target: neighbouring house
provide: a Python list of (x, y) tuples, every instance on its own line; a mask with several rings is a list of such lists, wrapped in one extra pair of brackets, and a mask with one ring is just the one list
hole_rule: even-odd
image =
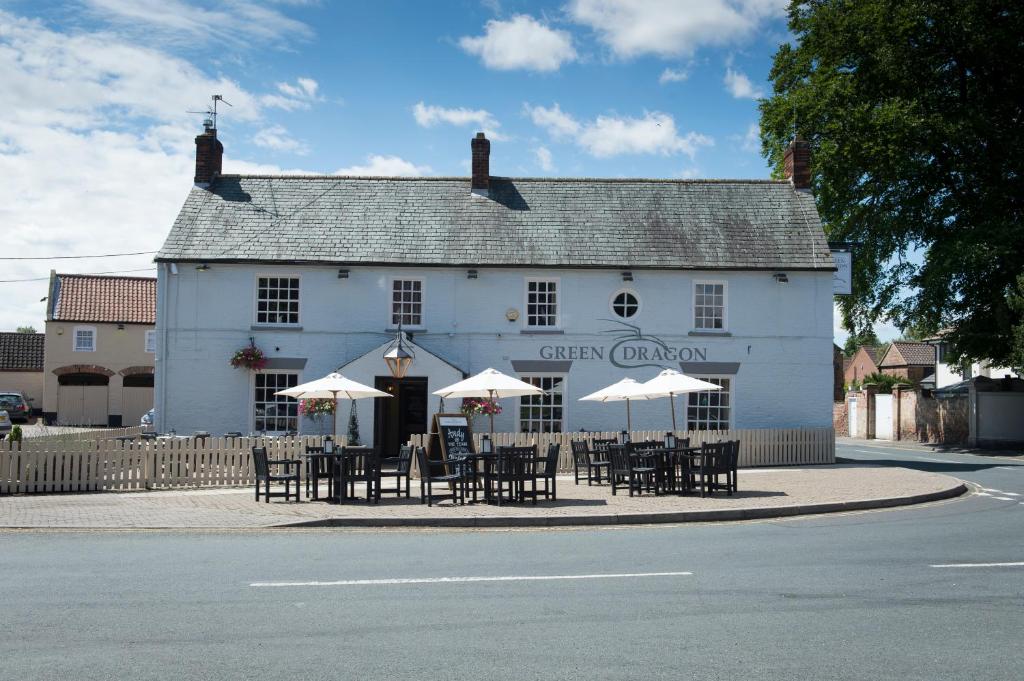
[(927, 343), (922, 342), (894, 341), (889, 346), (882, 358), (878, 363), (879, 370), (884, 374), (905, 378), (916, 384), (921, 384), (925, 387), (933, 387), (935, 368), (935, 348)]
[(878, 364), (886, 350), (886, 346), (861, 346), (844, 366), (844, 375), (845, 383), (849, 385), (863, 381), (864, 377), (879, 371)]
[(47, 421), (65, 425), (102, 425), (107, 426), (138, 425), (142, 415), (153, 406), (154, 361), (156, 348), (155, 320), (156, 308), (156, 278), (60, 274), (51, 272), (46, 320), (43, 413)]
[(0, 392), (19, 392), (24, 395), (35, 411), (41, 410), (43, 401), (44, 349), (44, 333), (34, 333), (0, 332)]
[(925, 340), (935, 348), (934, 352), (935, 370), (935, 388), (944, 388), (973, 378), (980, 377), (994, 379), (1001, 379), (1006, 377), (1021, 378), (1019, 372), (1006, 367), (993, 366), (990, 362), (983, 361), (971, 363), (967, 368), (947, 363), (947, 355), (949, 343), (940, 336)]
[[(646, 380), (667, 366), (719, 384), (723, 390), (676, 398), (679, 426), (696, 429), (830, 427), (834, 364), (832, 345), (833, 261), (810, 190), (809, 146), (798, 139), (786, 153), (787, 181), (517, 178), (490, 175), (490, 143), (481, 132), (471, 142), (471, 177), (374, 177), (221, 175), (223, 147), (212, 126), (197, 137), (195, 184), (158, 255), (156, 416), (158, 429), (261, 432), (313, 431), (313, 423), (300, 419), (296, 402), (275, 392), (335, 371), (396, 396), (358, 404), (363, 439), (389, 451), (410, 434), (426, 432), (429, 416), (441, 407), (433, 391), (491, 366), (542, 387), (543, 395), (504, 400), (494, 426), (497, 431), (536, 432), (622, 429), (626, 405), (577, 401), (580, 397), (627, 376)], [(392, 378), (382, 357), (400, 326), (416, 355), (405, 379)], [(670, 423), (668, 400), (632, 404), (633, 429), (666, 429)], [(267, 365), (258, 372), (230, 367), (231, 355), (252, 343), (266, 354)], [(338, 423), (342, 433), (350, 407), (342, 400)]]

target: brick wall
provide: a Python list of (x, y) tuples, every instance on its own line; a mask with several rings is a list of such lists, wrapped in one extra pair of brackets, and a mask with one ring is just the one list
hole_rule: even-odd
[(837, 435), (845, 437), (848, 433), (848, 414), (847, 416), (848, 406), (846, 401), (839, 401), (833, 403), (833, 426)]
[(905, 390), (899, 392), (899, 439), (939, 444), (959, 445), (966, 443), (968, 432), (968, 400), (967, 395), (944, 399), (925, 397), (918, 391)]

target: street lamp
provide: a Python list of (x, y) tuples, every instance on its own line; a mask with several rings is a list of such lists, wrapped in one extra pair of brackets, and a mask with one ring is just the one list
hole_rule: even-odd
[(396, 338), (387, 349), (383, 356), (391, 374), (396, 379), (400, 379), (404, 378), (415, 357), (413, 353), (404, 346), (403, 332), (399, 323), (398, 331)]

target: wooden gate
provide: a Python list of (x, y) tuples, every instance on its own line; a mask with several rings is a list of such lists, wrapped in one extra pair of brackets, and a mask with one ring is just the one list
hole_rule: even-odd
[(154, 388), (150, 387), (126, 387), (122, 387), (122, 425), (128, 427), (139, 425), (142, 416), (153, 407)]
[(58, 391), (58, 402), (57, 421), (58, 425), (106, 425), (108, 421), (108, 385), (60, 385)]
[(890, 394), (877, 394), (875, 397), (875, 439), (890, 440), (893, 438), (893, 424), (892, 420), (893, 410), (893, 396)]

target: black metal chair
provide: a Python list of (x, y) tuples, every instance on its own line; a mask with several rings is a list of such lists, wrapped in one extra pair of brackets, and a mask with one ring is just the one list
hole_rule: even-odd
[(547, 499), (557, 500), (557, 486), (556, 479), (559, 465), (560, 443), (550, 443), (548, 447), (547, 455), (543, 461), (543, 467), (539, 472), (539, 479), (543, 481), (544, 485), (542, 492), (546, 500)]
[[(421, 504), (425, 500), (428, 506), (432, 506), (434, 499), (452, 498), (453, 503), (464, 503), (464, 490), (464, 475), (460, 472), (444, 472), (440, 474), (435, 473), (433, 465), (442, 466), (443, 462), (434, 463), (429, 461), (424, 447), (416, 447), (415, 451), (420, 477), (420, 488)], [(445, 494), (433, 494), (433, 487), (434, 483), (446, 485), (451, 491)]]
[[(607, 475), (611, 463), (607, 460), (595, 460), (586, 440), (573, 440), (571, 444), (573, 456), (575, 483), (579, 485), (579, 476), (581, 468), (585, 469), (588, 486), (595, 482), (600, 484)], [(607, 456), (606, 448), (603, 455)]]
[[(255, 471), (255, 499), (258, 503), (260, 496), (260, 482), (264, 484), (264, 499), (268, 504), (271, 497), (283, 497), (287, 500), (293, 495), (296, 502), (300, 501), (299, 497), (301, 484), (300, 479), (300, 467), (302, 462), (297, 460), (269, 460), (266, 447), (252, 447), (252, 453)], [(285, 482), (285, 492), (271, 492), (270, 486), (272, 482)], [(283, 466), (286, 473), (272, 473), (271, 469), (275, 466)], [(291, 492), (291, 485), (294, 481), (295, 487), (294, 493)]]
[(609, 477), (613, 496), (617, 495), (617, 489), (624, 483), (628, 486), (630, 477), (631, 463), (628, 449), (626, 445), (612, 442), (608, 444), (607, 449), (610, 463), (609, 472)]
[[(732, 475), (731, 471), (732, 445), (726, 441), (717, 443), (703, 443), (701, 449), (701, 455), (696, 473), (699, 479), (700, 492), (701, 498), (718, 490), (724, 490), (730, 497), (732, 493), (731, 480)], [(726, 476), (726, 483), (719, 482), (720, 476)]]
[[(378, 495), (382, 493), (395, 493), (400, 498), (403, 493), (403, 478), (404, 480), (404, 493), (406, 498), (410, 498), (410, 478), (412, 458), (412, 445), (402, 445), (399, 450), (399, 456), (382, 459), (379, 476), (380, 484)], [(383, 480), (395, 478), (395, 487), (383, 487)], [(384, 467), (393, 463), (394, 467)]]

